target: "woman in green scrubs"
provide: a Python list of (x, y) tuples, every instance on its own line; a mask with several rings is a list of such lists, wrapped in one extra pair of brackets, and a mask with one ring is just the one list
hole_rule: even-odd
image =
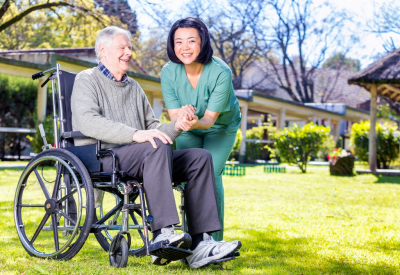
[[(222, 173), (235, 141), (237, 131), (240, 126), (241, 116), (238, 101), (234, 93), (232, 81), (232, 73), (228, 65), (218, 58), (213, 56), (213, 51), (211, 47), (209, 34), (206, 26), (199, 18), (188, 18), (176, 21), (169, 32), (167, 51), (170, 61), (164, 66), (161, 73), (161, 84), (164, 100), (170, 117), (173, 122), (181, 115), (187, 121), (184, 131), (176, 140), (177, 149), (198, 148), (205, 148), (212, 154), (220, 219), (223, 229), (224, 221), (224, 190), (222, 182)], [(223, 230), (213, 233), (213, 238), (217, 241), (223, 240)]]

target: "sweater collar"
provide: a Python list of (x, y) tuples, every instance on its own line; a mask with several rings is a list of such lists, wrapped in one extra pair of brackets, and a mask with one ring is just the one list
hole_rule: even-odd
[[(116, 82), (118, 82), (108, 69), (100, 62), (99, 61), (97, 68), (108, 78)], [(119, 82), (124, 83), (129, 81), (129, 79), (126, 72), (122, 77), (121, 81)]]

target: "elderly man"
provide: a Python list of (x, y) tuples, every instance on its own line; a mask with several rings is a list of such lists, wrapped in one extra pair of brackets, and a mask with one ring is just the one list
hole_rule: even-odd
[[(72, 120), (73, 130), (82, 132), (87, 138), (75, 138), (75, 145), (94, 144), (96, 139), (101, 140), (105, 148), (112, 148), (117, 158), (118, 168), (134, 178), (143, 181), (149, 211), (154, 217), (151, 227), (153, 234), (153, 243), (164, 240), (169, 240), (170, 244), (185, 249), (191, 249), (194, 254), (186, 259), (192, 268), (198, 268), (228, 256), (241, 248), (240, 241), (224, 242), (215, 242), (209, 234), (221, 229), (217, 208), (214, 177), (211, 155), (204, 149), (172, 150), (170, 144), (184, 130), (190, 128), (190, 121), (186, 121), (183, 114), (174, 122), (161, 124), (155, 118), (151, 107), (143, 91), (136, 81), (126, 76), (132, 56), (129, 31), (114, 27), (108, 27), (99, 32), (95, 45), (96, 55), (100, 61), (97, 67), (83, 71), (76, 76), (72, 97)], [(185, 190), (186, 210), (189, 228), (187, 233), (178, 234), (174, 231), (173, 225), (180, 223), (173, 195), (172, 181), (187, 182)], [(102, 171), (111, 171), (111, 156), (101, 157)], [(160, 265), (168, 264), (169, 260), (153, 257), (153, 263)]]

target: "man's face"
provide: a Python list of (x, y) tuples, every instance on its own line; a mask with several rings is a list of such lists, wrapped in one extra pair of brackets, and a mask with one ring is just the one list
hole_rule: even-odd
[(124, 34), (120, 34), (115, 36), (113, 40), (111, 45), (105, 45), (101, 44), (100, 47), (101, 57), (102, 55), (101, 61), (119, 82), (121, 76), (129, 70), (129, 62), (132, 58), (132, 50), (130, 42), (128, 38)]

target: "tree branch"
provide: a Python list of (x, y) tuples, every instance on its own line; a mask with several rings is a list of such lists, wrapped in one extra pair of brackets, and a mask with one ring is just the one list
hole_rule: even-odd
[(10, 6), (10, 0), (5, 0), (5, 1), (1, 7), (0, 10), (0, 19), (2, 18)]
[(56, 3), (51, 3), (39, 4), (32, 6), (23, 11), (4, 23), (0, 25), (0, 32), (4, 31), (7, 28), (13, 24), (19, 21), (26, 16), (31, 13), (37, 10), (48, 9), (54, 7), (63, 6), (67, 6), (75, 8), (77, 6), (68, 3), (62, 2), (54, 2)]

